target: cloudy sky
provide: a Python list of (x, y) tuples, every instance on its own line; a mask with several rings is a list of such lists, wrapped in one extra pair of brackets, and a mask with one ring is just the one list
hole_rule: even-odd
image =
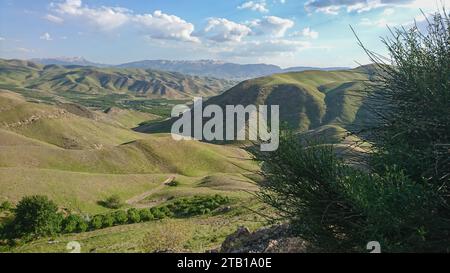
[(145, 59), (161, 59), (180, 60), (213, 59), (241, 63), (269, 63), (284, 66), (355, 66), (368, 61), (358, 46), (349, 26), (353, 26), (364, 43), (376, 52), (385, 53), (379, 37), (388, 35), (387, 26), (408, 26), (416, 20), (423, 20), (420, 9), (427, 13), (435, 11), (442, 3), (450, 8), (450, 0), (236, 0), (52, 0), (0, 0), (0, 58), (26, 58), (40, 57), (82, 56), (92, 61), (113, 64)]

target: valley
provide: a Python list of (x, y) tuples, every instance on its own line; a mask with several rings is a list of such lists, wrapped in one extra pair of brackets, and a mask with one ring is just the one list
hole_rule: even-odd
[(44, 238), (6, 249), (13, 252), (64, 252), (67, 243), (74, 240), (83, 244), (83, 252), (152, 252), (165, 250), (178, 252), (205, 251), (217, 248), (226, 237), (242, 225), (255, 229), (268, 224), (258, 212), (270, 213), (270, 209), (254, 196), (261, 179), (257, 173), (259, 167), (238, 143), (207, 143), (199, 141), (173, 141), (167, 129), (171, 126), (170, 111), (175, 104), (190, 103), (193, 96), (206, 96), (208, 104), (216, 104), (223, 107), (228, 104), (280, 105), (281, 121), (286, 123), (302, 136), (325, 137), (328, 142), (348, 147), (357, 139), (346, 137), (354, 125), (365, 122), (366, 116), (363, 109), (362, 85), (370, 73), (361, 68), (353, 70), (292, 72), (244, 81), (225, 91), (233, 82), (229, 81), (138, 69), (46, 66), (24, 61), (11, 61), (1, 60), (0, 69), (0, 200), (17, 204), (24, 196), (44, 195), (57, 204), (60, 210), (80, 215), (95, 215), (112, 213), (116, 210), (104, 206), (101, 202), (111, 196), (116, 196), (125, 203), (121, 210), (154, 208), (175, 202), (181, 198), (195, 198), (199, 196), (224, 196), (230, 199), (230, 204), (205, 214), (183, 218), (171, 218), (111, 227), (74, 234), (63, 234), (53, 238)]

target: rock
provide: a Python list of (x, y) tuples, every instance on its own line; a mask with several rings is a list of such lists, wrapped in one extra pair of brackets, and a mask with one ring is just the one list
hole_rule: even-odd
[(226, 238), (221, 247), (220, 252), (223, 253), (303, 253), (307, 251), (308, 245), (305, 241), (300, 238), (290, 236), (288, 225), (276, 225), (271, 227), (260, 229), (252, 233), (247, 227), (239, 227), (237, 231)]
[(264, 253), (306, 253), (308, 249), (308, 244), (303, 240), (297, 237), (287, 237), (289, 238), (284, 238), (277, 240), (271, 240), (268, 245), (266, 249), (265, 248)]
[(225, 253), (238, 253), (234, 251), (244, 248), (244, 243), (249, 240), (249, 237), (251, 234), (249, 229), (243, 226), (240, 226), (236, 232), (228, 236), (223, 243), (220, 252)]

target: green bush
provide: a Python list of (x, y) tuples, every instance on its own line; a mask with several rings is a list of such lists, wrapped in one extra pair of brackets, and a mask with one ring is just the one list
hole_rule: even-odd
[(112, 227), (114, 224), (115, 220), (113, 215), (111, 214), (105, 214), (104, 216), (103, 214), (102, 221), (102, 227), (105, 228)]
[(181, 198), (170, 204), (166, 206), (160, 207), (161, 213), (163, 213), (169, 217), (177, 216), (178, 217), (188, 217), (198, 215), (202, 215), (207, 214), (223, 205), (224, 205), (230, 202), (229, 198), (218, 195), (213, 196), (197, 196), (191, 197)]
[(150, 210), (148, 209), (141, 209), (140, 211), (139, 209), (139, 213), (140, 219), (143, 223), (144, 222), (150, 221), (154, 219), (154, 217)]
[(168, 186), (173, 187), (178, 187), (180, 184), (180, 182), (176, 180), (174, 180), (168, 184)]
[(128, 216), (126, 212), (121, 210), (114, 212), (114, 223), (117, 225), (122, 225), (127, 223), (128, 221)]
[(78, 223), (77, 231), (76, 229), (76, 231), (81, 233), (82, 232), (86, 232), (88, 230), (89, 226), (88, 222), (86, 220), (82, 219), (83, 220)]
[(94, 216), (93, 216), (90, 222), (90, 228), (93, 230), (101, 229), (103, 226), (103, 216), (101, 215), (96, 215)]
[(99, 204), (107, 208), (114, 209), (118, 209), (124, 206), (121, 200), (120, 196), (116, 195), (112, 195), (106, 199), (99, 202)]
[(12, 203), (8, 201), (5, 201), (1, 203), (0, 206), (0, 212), (3, 211), (11, 211), (13, 209), (13, 205)]
[(141, 221), (140, 214), (138, 210), (134, 208), (132, 208), (127, 211), (128, 219), (129, 223), (139, 223)]
[(155, 207), (150, 209), (151, 213), (154, 217), (154, 219), (160, 220), (165, 218), (166, 217), (165, 213), (160, 210), (160, 208), (155, 208)]
[(62, 232), (67, 233), (82, 232), (86, 231), (87, 227), (87, 224), (85, 220), (81, 217), (80, 216), (71, 214), (63, 220), (62, 225)]
[(30, 197), (25, 197), (18, 203), (15, 211), (14, 230), (15, 235), (20, 236), (44, 236), (53, 235), (61, 231), (61, 224), (63, 217), (58, 211), (57, 205), (45, 196), (28, 196)]
[(388, 169), (384, 174), (369, 173), (347, 165), (336, 154), (332, 146), (313, 143), (306, 145), (294, 134), (282, 134), (278, 151), (268, 153), (254, 152), (256, 158), (264, 163), (264, 174), (266, 181), (262, 183), (259, 195), (262, 201), (277, 209), (281, 220), (289, 220), (294, 233), (303, 238), (319, 249), (332, 252), (342, 252), (365, 251), (366, 244), (370, 241), (378, 241), (382, 244), (384, 251), (413, 251), (422, 239), (424, 223), (432, 223), (426, 208), (434, 200), (429, 187), (413, 181), (397, 168)]

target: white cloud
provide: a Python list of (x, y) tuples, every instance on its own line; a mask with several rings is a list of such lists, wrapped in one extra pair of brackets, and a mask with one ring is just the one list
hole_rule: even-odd
[(266, 4), (264, 1), (260, 2), (252, 1), (248, 1), (239, 6), (238, 5), (238, 9), (249, 9), (255, 11), (262, 12), (260, 13), (265, 13), (269, 12), (268, 7), (267, 9)]
[(218, 42), (241, 42), (242, 39), (250, 34), (252, 30), (248, 26), (231, 21), (224, 18), (210, 18), (204, 31), (206, 37), (211, 40)]
[[(396, 7), (411, 8), (420, 9), (418, 8), (429, 10), (427, 9), (435, 10), (440, 7), (439, 1), (427, 0), (310, 0), (305, 3), (305, 9), (309, 12), (317, 12), (336, 15), (342, 10), (344, 10), (349, 13), (353, 12), (360, 13), (368, 11), (379, 8), (389, 8)], [(450, 4), (450, 0), (441, 0), (446, 7)]]
[(52, 3), (51, 6), (57, 14), (81, 18), (103, 30), (112, 30), (117, 28), (125, 24), (130, 18), (130, 10), (118, 7), (109, 7), (103, 6), (99, 8), (90, 8), (83, 4), (81, 0), (66, 0), (65, 2), (57, 3)]
[(199, 42), (199, 38), (191, 36), (194, 30), (194, 25), (185, 21), (179, 17), (172, 15), (165, 14), (158, 10), (152, 14), (136, 15), (132, 20), (141, 26), (145, 34), (150, 36), (151, 38), (160, 39), (169, 39), (185, 41), (194, 42)]
[(4, 37), (0, 37), (0, 41), (5, 41), (6, 39)]
[(389, 16), (395, 13), (395, 9), (393, 8), (387, 8), (383, 11), (382, 16)]
[(295, 25), (294, 21), (288, 19), (272, 16), (266, 16), (262, 19), (252, 20), (248, 25), (252, 28), (253, 34), (258, 35), (264, 35), (268, 34), (274, 37), (283, 37), (287, 31)]
[(161, 11), (157, 10), (150, 14), (134, 14), (131, 10), (120, 7), (111, 7), (103, 6), (96, 8), (92, 8), (86, 5), (80, 0), (65, 0), (64, 2), (52, 3), (51, 7), (53, 11), (62, 16), (66, 16), (81, 19), (104, 31), (112, 31), (126, 24), (132, 24), (138, 26), (147, 37), (155, 39), (164, 39), (185, 41), (194, 42), (199, 42), (198, 38), (192, 36), (194, 29), (194, 25), (174, 15), (165, 14)]
[(48, 14), (43, 18), (49, 21), (54, 23), (58, 23), (59, 24), (64, 22), (64, 19), (60, 17), (50, 14)]
[(47, 31), (46, 33), (45, 33), (39, 37), (41, 38), (39, 39), (49, 41), (53, 40), (51, 36)]
[(272, 40), (258, 41), (251, 41), (245, 42), (236, 47), (221, 51), (220, 54), (224, 57), (243, 57), (278, 56), (282, 56), (291, 55), (303, 50), (308, 49), (312, 47), (311, 43), (306, 41), (301, 41), (282, 39), (270, 39)]
[(302, 36), (306, 38), (313, 39), (317, 39), (319, 37), (319, 33), (318, 32), (313, 30), (309, 27), (307, 27), (299, 31), (298, 31), (292, 34), (292, 36)]

